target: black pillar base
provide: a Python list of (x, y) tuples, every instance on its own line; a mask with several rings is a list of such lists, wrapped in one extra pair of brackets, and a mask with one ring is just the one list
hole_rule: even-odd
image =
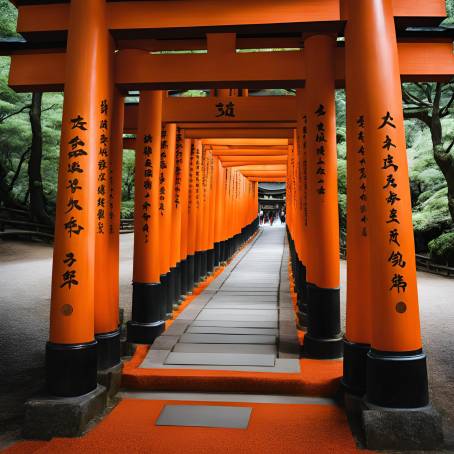
[(178, 262), (175, 267), (175, 289), (174, 300), (174, 304), (178, 304), (180, 300), (180, 297), (182, 293), (182, 275), (181, 262)]
[(161, 303), (161, 312), (160, 312), (162, 321), (167, 319), (169, 302), (169, 277), (170, 279), (169, 273), (167, 273), (165, 274), (160, 275), (161, 293), (162, 302)]
[(427, 406), (429, 401), (426, 357), (422, 350), (410, 352), (385, 352), (374, 350), (370, 350), (367, 355), (367, 383), (366, 402), (378, 406), (392, 408), (417, 408)]
[(127, 341), (132, 343), (143, 344), (150, 344), (164, 331), (165, 325), (164, 317), (166, 308), (165, 303), (165, 287), (160, 283), (133, 283), (133, 291), (132, 320), (127, 323)]
[(53, 396), (64, 397), (74, 397), (83, 395), (89, 393), (97, 388), (97, 343), (95, 340), (91, 342), (78, 344), (58, 344), (50, 342), (46, 343), (46, 383), (48, 392)]
[(175, 268), (171, 267), (168, 273), (166, 274), (168, 275), (167, 302), (166, 318), (171, 319), (173, 315), (173, 307), (175, 303), (175, 285), (176, 273)]
[(307, 307), (305, 311), (302, 311), (298, 310), (297, 315), (298, 328), (306, 328), (307, 326), (308, 321), (307, 312)]
[(226, 241), (224, 240), (220, 242), (220, 259), (221, 263), (225, 263), (227, 259), (226, 258)]
[(188, 271), (187, 292), (192, 292), (195, 282), (195, 255), (189, 255), (187, 259), (188, 263)]
[(308, 311), (302, 308), (306, 304), (307, 294), (306, 266), (296, 257), (296, 263), (297, 273), (299, 277), (298, 281), (298, 285), (296, 289), (298, 298), (297, 302), (301, 312), (305, 312)]
[(220, 242), (216, 242), (215, 244), (214, 242), (214, 267), (218, 267), (220, 264), (222, 259), (221, 254), (221, 244)]
[(202, 264), (201, 253), (200, 251), (196, 251), (194, 255), (194, 286), (195, 286), (200, 282), (201, 276), (201, 268)]
[(209, 252), (205, 250), (200, 252), (201, 256), (200, 254), (201, 260), (201, 267), (200, 271), (201, 277), (202, 280), (206, 278), (208, 271), (207, 266), (208, 262), (207, 257), (207, 252)]
[(207, 271), (210, 275), (212, 273), (215, 267), (215, 252), (214, 247), (213, 249), (209, 249), (207, 252)]
[(180, 262), (180, 295), (185, 295), (188, 291), (189, 286), (188, 283), (189, 278), (188, 273), (188, 261), (187, 256), (185, 259)]
[(341, 336), (340, 338), (325, 339), (315, 338), (306, 333), (304, 337), (304, 353), (308, 356), (312, 358), (319, 359), (332, 359), (341, 358), (343, 354), (343, 345)]
[(95, 338), (97, 342), (97, 358), (98, 370), (104, 370), (109, 369), (118, 365), (121, 363), (120, 346), (120, 329), (114, 330), (116, 331), (105, 333), (100, 333), (96, 334)]
[(330, 359), (342, 357), (342, 352), (343, 344), (340, 329), (340, 289), (334, 289), (320, 288), (313, 284), (307, 283), (308, 330), (304, 342), (304, 353), (312, 357), (317, 358)]
[(366, 374), (367, 354), (370, 349), (370, 344), (353, 343), (344, 338), (343, 343), (344, 360), (343, 361), (343, 377), (341, 383), (344, 389), (349, 393), (358, 396), (363, 396), (366, 391)]
[(140, 344), (146, 344), (151, 345), (157, 337), (158, 337), (164, 332), (165, 328), (165, 322), (161, 321), (153, 323), (140, 323), (132, 321), (127, 321), (127, 341), (131, 343)]
[(234, 238), (232, 237), (227, 240), (227, 260), (228, 260), (233, 256), (234, 252)]

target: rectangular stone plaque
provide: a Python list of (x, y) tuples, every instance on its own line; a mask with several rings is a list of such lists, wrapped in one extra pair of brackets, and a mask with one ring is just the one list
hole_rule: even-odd
[(238, 407), (198, 405), (165, 405), (156, 422), (157, 426), (173, 426), (196, 427), (230, 428), (237, 429), (247, 429), (252, 411), (252, 407)]

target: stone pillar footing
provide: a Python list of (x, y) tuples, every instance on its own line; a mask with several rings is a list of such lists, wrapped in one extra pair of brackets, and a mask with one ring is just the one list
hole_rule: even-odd
[(106, 407), (107, 397), (106, 387), (98, 385), (94, 390), (81, 396), (73, 397), (65, 397), (45, 396), (33, 398), (26, 402), (25, 407), (25, 416), (22, 434), (23, 438), (32, 439), (49, 440), (54, 437), (77, 437), (83, 434), (91, 420), (102, 413)]
[(381, 407), (372, 405), (359, 397), (345, 392), (344, 396), (345, 406), (353, 431), (364, 448), (374, 450), (434, 450), (443, 448), (443, 437), (441, 416), (431, 405), (414, 409)]
[(98, 383), (106, 388), (107, 396), (109, 399), (113, 397), (117, 394), (120, 389), (121, 385), (121, 377), (123, 368), (123, 364), (121, 362), (116, 365), (107, 369), (102, 370), (98, 370), (97, 375)]

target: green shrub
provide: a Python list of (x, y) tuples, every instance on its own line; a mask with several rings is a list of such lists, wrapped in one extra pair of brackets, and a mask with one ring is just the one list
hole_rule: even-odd
[(433, 261), (440, 264), (447, 264), (450, 266), (454, 266), (454, 231), (450, 231), (441, 235), (437, 238), (429, 242), (428, 247), (431, 259)]
[(449, 211), (447, 201), (447, 188), (445, 187), (435, 192), (429, 191), (431, 194), (424, 193), (419, 196), (417, 204), (413, 211), (413, 223), (415, 238), (417, 252), (423, 252), (427, 251), (428, 243), (433, 239), (438, 237), (444, 232), (452, 227), (452, 222)]
[(126, 201), (122, 201), (121, 206), (121, 218), (124, 219), (130, 219), (134, 217), (134, 200), (128, 200)]

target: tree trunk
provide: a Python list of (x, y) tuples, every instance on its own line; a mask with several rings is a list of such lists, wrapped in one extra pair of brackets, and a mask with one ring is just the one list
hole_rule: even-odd
[(52, 221), (46, 212), (41, 172), (42, 150), (42, 135), (41, 116), (42, 92), (34, 92), (32, 98), (32, 105), (29, 114), (32, 132), (32, 138), (31, 151), (28, 168), (30, 201), (30, 213), (32, 219), (45, 224), (52, 224)]
[(10, 188), (6, 182), (6, 177), (8, 172), (0, 160), (0, 201), (4, 207), (8, 208), (21, 209), (26, 209), (26, 207), (22, 205), (18, 202), (12, 197)]
[(27, 157), (30, 152), (30, 148), (29, 148), (22, 154), (17, 168), (13, 177), (9, 185), (10, 192), (12, 190), (20, 174), (22, 167), (23, 163), (25, 162)]
[(439, 168), (443, 174), (447, 183), (448, 189), (448, 206), (453, 224), (454, 222), (454, 159), (450, 148), (445, 150), (443, 143), (443, 138), (442, 127), (440, 117), (440, 105), (442, 84), (437, 83), (435, 95), (433, 104), (433, 108), (430, 127), (433, 146), (433, 152), (434, 158)]

